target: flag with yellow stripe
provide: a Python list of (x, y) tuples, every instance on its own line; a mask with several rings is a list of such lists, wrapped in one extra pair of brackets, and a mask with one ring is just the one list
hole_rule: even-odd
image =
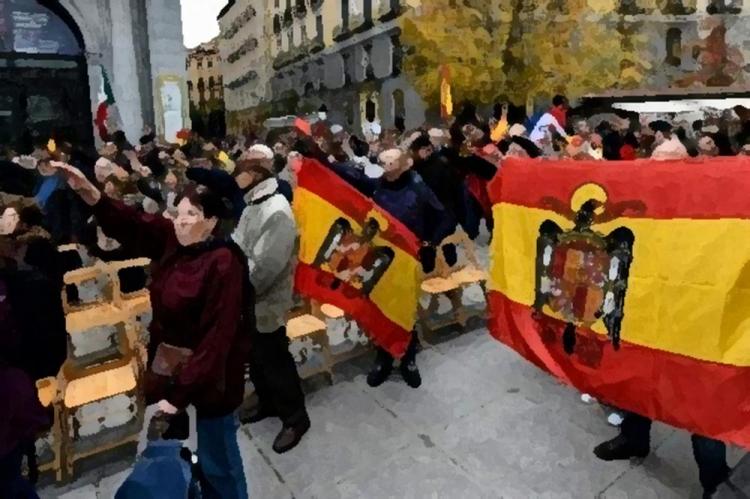
[(337, 306), (358, 323), (374, 342), (397, 358), (404, 354), (409, 343), (416, 316), (419, 293), (420, 268), (418, 257), (420, 241), (409, 229), (333, 172), (315, 160), (305, 158), (297, 172), (297, 187), (294, 193), (294, 210), (300, 233), (300, 248), (295, 280), (296, 292), (310, 299)]
[(491, 333), (529, 360), (569, 384), (608, 403), (693, 432), (750, 447), (750, 295), (750, 197), (750, 158), (739, 157), (697, 161), (693, 160), (662, 162), (647, 160), (608, 163), (507, 159), (490, 188), (495, 225), (491, 249), (489, 300)]

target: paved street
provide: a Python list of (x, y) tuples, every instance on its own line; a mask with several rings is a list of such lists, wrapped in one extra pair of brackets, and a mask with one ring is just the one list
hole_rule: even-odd
[[(425, 349), (418, 358), (425, 382), (419, 390), (409, 389), (397, 376), (378, 389), (370, 389), (364, 380), (369, 357), (338, 367), (334, 385), (315, 388), (307, 399), (313, 426), (299, 447), (287, 455), (275, 455), (270, 446), (280, 423), (271, 420), (242, 428), (239, 439), (251, 492), (254, 498), (445, 498), (524, 497), (684, 498), (701, 497), (688, 433), (655, 424), (653, 436), (654, 453), (640, 465), (629, 463), (604, 463), (595, 459), (591, 450), (596, 443), (615, 434), (597, 405), (584, 405), (575, 391), (561, 385), (520, 358), (480, 329)], [(64, 499), (85, 498), (110, 498), (127, 473), (127, 469), (109, 476), (106, 467), (96, 476), (84, 476), (75, 489), (58, 496)], [(735, 465), (744, 453), (730, 448), (730, 465)], [(48, 488), (43, 497), (55, 497), (61, 493)]]

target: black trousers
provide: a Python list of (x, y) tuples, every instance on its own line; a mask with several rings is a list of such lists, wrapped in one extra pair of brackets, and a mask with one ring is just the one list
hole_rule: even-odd
[(261, 407), (265, 410), (275, 413), (286, 427), (296, 426), (300, 424), (308, 417), (301, 387), (301, 381), (297, 371), (295, 361), (289, 350), (289, 340), (286, 334), (286, 328), (283, 327), (272, 333), (257, 333), (253, 336), (253, 340), (250, 361), (250, 378), (253, 383)]
[[(711, 488), (717, 485), (717, 481), (728, 469), (726, 458), (726, 444), (720, 441), (699, 435), (693, 434), (691, 438), (693, 454), (699, 470), (699, 480), (704, 488)], [(650, 432), (653, 420), (633, 413), (626, 413), (621, 428), (621, 433), (631, 444), (645, 448), (650, 447)]]
[[(401, 364), (405, 365), (415, 360), (419, 343), (416, 333), (412, 331), (412, 337), (405, 353), (401, 360)], [(391, 354), (383, 348), (377, 347), (376, 350), (376, 364), (381, 364), (392, 365), (395, 360)]]
[(34, 487), (22, 477), (22, 459), (26, 449), (26, 443), (18, 446), (7, 455), (0, 457), (0, 498), (23, 499), (38, 499), (38, 496), (34, 490)]
[[(419, 254), (420, 261), (424, 272), (427, 273), (434, 271), (436, 266), (437, 252), (436, 248), (429, 246), (425, 246), (420, 249)], [(441, 247), (446, 264), (450, 267), (453, 267), (457, 262), (458, 259), (456, 246), (452, 244), (447, 244)]]

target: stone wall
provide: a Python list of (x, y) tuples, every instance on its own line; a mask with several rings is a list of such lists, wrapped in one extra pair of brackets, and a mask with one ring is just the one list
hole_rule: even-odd
[[(86, 45), (92, 115), (96, 115), (101, 78), (100, 65), (104, 67), (110, 79), (117, 106), (122, 127), (131, 141), (138, 141), (145, 123), (155, 118), (157, 130), (161, 132), (160, 101), (156, 86), (160, 78), (170, 76), (180, 80), (183, 91), (183, 115), (186, 126), (188, 117), (187, 91), (185, 80), (185, 52), (182, 36), (181, 10), (179, 0), (60, 0), (60, 4), (69, 12), (81, 31)], [(138, 11), (139, 6), (146, 9), (147, 26), (140, 26)], [(137, 47), (148, 47), (148, 58), (139, 57)], [(143, 68), (143, 61), (139, 66), (139, 59), (150, 61), (150, 68)], [(143, 95), (150, 88), (153, 95)]]

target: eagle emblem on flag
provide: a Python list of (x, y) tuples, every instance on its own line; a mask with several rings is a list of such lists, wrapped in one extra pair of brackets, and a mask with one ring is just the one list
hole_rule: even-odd
[(370, 216), (364, 224), (361, 233), (357, 233), (347, 219), (339, 218), (333, 223), (325, 239), (318, 252), (314, 265), (334, 277), (330, 285), (331, 289), (338, 289), (343, 282), (349, 285), (342, 291), (368, 296), (393, 261), (394, 257), (394, 250), (388, 247), (375, 245), (374, 238), (382, 229), (383, 222), (378, 220), (377, 216)]
[(557, 200), (547, 199), (545, 203), (573, 222), (574, 227), (566, 232), (554, 221), (546, 220), (541, 224), (537, 240), (535, 301), (533, 306), (535, 316), (540, 318), (545, 306), (566, 323), (562, 338), (564, 350), (569, 354), (574, 353), (576, 345), (576, 329), (580, 327), (588, 328), (598, 321), (603, 322), (614, 349), (618, 351), (620, 344), (620, 329), (623, 318), (629, 271), (633, 256), (634, 233), (626, 227), (618, 227), (606, 235), (594, 230), (592, 226), (618, 218), (627, 208), (643, 209), (642, 203), (631, 201), (608, 206), (606, 191), (596, 184), (585, 184), (575, 192), (569, 209)]

